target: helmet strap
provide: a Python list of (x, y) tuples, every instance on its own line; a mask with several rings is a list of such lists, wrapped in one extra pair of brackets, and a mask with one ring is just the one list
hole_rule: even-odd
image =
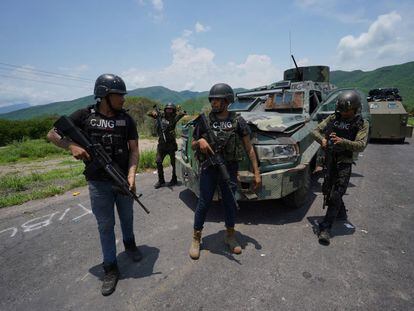
[(109, 97), (110, 94), (107, 94), (105, 97), (105, 98), (107, 105), (112, 113), (116, 114), (118, 112), (113, 108), (112, 103), (110, 99), (110, 95)]

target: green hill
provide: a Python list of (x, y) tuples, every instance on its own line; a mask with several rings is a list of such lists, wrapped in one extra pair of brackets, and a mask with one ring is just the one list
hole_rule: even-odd
[[(34, 106), (28, 108), (22, 109), (7, 113), (0, 114), (0, 118), (4, 119), (15, 120), (29, 119), (47, 115), (58, 115), (69, 114), (79, 109), (95, 103), (93, 95), (88, 96), (69, 101), (56, 102), (44, 105)], [(199, 92), (185, 91), (177, 92), (161, 86), (153, 86), (155, 87), (140, 88), (128, 91), (127, 97), (144, 97), (164, 104), (168, 102), (180, 103), (207, 93), (205, 92)]]
[(397, 87), (400, 91), (400, 95), (402, 96), (404, 105), (411, 111), (414, 110), (414, 62), (403, 63), (405, 64), (382, 67), (375, 70), (366, 72), (359, 70), (349, 72), (343, 71), (331, 71), (331, 83), (339, 87), (357, 87), (367, 94), (369, 90), (374, 88)]
[[(403, 98), (404, 105), (408, 108), (409, 111), (414, 111), (414, 79), (414, 62), (410, 62), (403, 64), (383, 67), (375, 70), (366, 72), (359, 70), (349, 72), (343, 71), (331, 71), (331, 82), (339, 87), (358, 87), (367, 94), (370, 89), (382, 87), (396, 87), (400, 89), (400, 94)], [(207, 96), (208, 92), (201, 92), (185, 91), (177, 92), (161, 86), (147, 87), (130, 90), (127, 96), (134, 97), (144, 97), (164, 104), (170, 102), (182, 105), (184, 109), (191, 113), (199, 111), (208, 103)], [(52, 103), (45, 105), (31, 107), (7, 113), (0, 114), (0, 118), (14, 120), (29, 119), (40, 116), (69, 114), (78, 109), (94, 103), (93, 95), (72, 100)]]

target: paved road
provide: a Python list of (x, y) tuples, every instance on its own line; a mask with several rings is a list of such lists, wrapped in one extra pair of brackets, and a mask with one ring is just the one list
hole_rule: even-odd
[(99, 265), (101, 257), (95, 220), (91, 213), (86, 189), (82, 187), (80, 196), (65, 195), (0, 210), (0, 310), (324, 310), (414, 310), (414, 215), (413, 211), (414, 153), (414, 139), (403, 145), (371, 144), (360, 158), (354, 171), (345, 201), (350, 210), (350, 220), (356, 229), (348, 229), (341, 223), (334, 227), (335, 236), (329, 247), (319, 246), (311, 226), (323, 214), (319, 180), (315, 180), (308, 204), (301, 209), (291, 210), (274, 201), (243, 205), (238, 217), (240, 238), (244, 246), (243, 254), (234, 257), (225, 250), (222, 240), (223, 232), (222, 211), (217, 207), (210, 211), (204, 231), (202, 257), (194, 262), (186, 255), (190, 242), (196, 198), (181, 186), (154, 191), (155, 174), (138, 175), (138, 185), (144, 193), (143, 200), (152, 211), (148, 217), (137, 207), (135, 216), (136, 236), (145, 257), (140, 264), (132, 264), (123, 252), (122, 242), (118, 243), (119, 260), (122, 277), (114, 294), (108, 297), (101, 296), (100, 291), (102, 272)]

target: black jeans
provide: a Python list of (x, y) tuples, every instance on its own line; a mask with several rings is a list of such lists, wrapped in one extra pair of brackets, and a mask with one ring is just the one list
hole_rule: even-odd
[(328, 199), (328, 209), (323, 221), (320, 225), (320, 229), (330, 229), (336, 218), (339, 212), (340, 214), (346, 213), (345, 206), (342, 197), (346, 192), (349, 182), (351, 174), (352, 168), (352, 163), (338, 163), (336, 167), (336, 171), (333, 175), (332, 187)]
[(168, 154), (170, 158), (170, 162), (172, 166), (172, 177), (176, 176), (175, 154), (175, 153), (177, 149), (177, 145), (175, 141), (171, 142), (165, 143), (159, 143), (157, 147), (156, 161), (159, 179), (162, 180), (164, 179), (164, 175), (163, 166), (162, 164), (164, 159)]

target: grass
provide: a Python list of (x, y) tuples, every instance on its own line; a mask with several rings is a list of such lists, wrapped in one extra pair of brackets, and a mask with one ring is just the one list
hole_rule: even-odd
[(414, 126), (414, 117), (409, 117), (408, 120), (408, 125)]
[[(142, 151), (140, 154), (140, 158), (138, 168), (138, 172), (142, 172), (147, 170), (150, 169), (155, 169), (156, 167), (156, 151), (154, 150), (145, 150), (147, 151)], [(170, 164), (170, 160), (168, 156), (164, 159), (163, 163), (163, 167), (171, 165)]]
[(81, 164), (70, 168), (55, 169), (45, 172), (33, 172), (27, 175), (17, 175), (14, 173), (10, 173), (3, 176), (0, 180), (0, 208), (23, 203), (30, 200), (43, 198), (63, 193), (73, 188), (86, 185), (86, 182), (82, 173), (83, 169), (83, 165)]
[(39, 159), (47, 157), (54, 157), (58, 156), (67, 155), (68, 152), (60, 148), (59, 148), (43, 139), (37, 139), (35, 140), (29, 140), (17, 141), (0, 149), (0, 164), (4, 164), (20, 162), (28, 162)]
[[(24, 172), (20, 174), (14, 172), (3, 175), (0, 179), (0, 208), (24, 203), (31, 200), (40, 199), (61, 194), (74, 188), (85, 186), (87, 184), (83, 174), (84, 166), (82, 162), (69, 158), (65, 158), (55, 166), (56, 168), (48, 171), (40, 170), (34, 171), (28, 174)], [(155, 169), (156, 165), (155, 161), (156, 157), (156, 150), (141, 151), (138, 171), (143, 172), (149, 169)], [(169, 157), (165, 157), (163, 165), (166, 166), (170, 165)], [(32, 142), (22, 142), (25, 146), (34, 144)], [(47, 153), (38, 153), (44, 157), (51, 156)], [(33, 158), (35, 153), (30, 153), (30, 157)], [(18, 158), (17, 162), (22, 161)], [(42, 142), (37, 143), (42, 145)]]

